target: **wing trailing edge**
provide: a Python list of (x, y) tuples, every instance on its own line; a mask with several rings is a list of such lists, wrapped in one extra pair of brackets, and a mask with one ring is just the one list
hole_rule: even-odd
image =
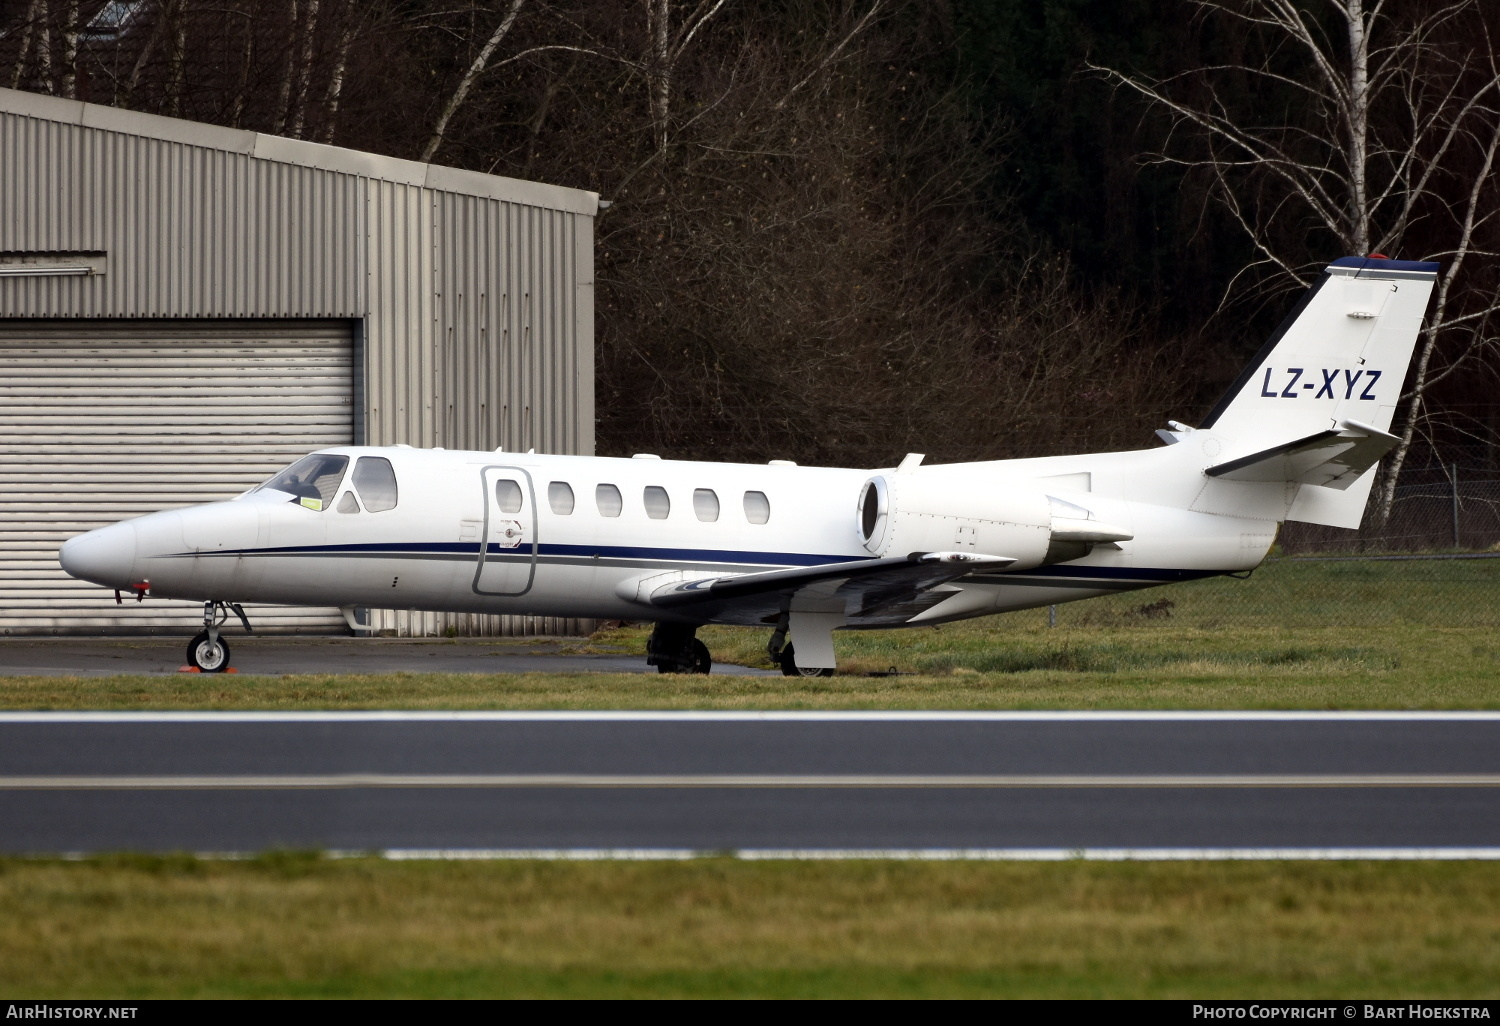
[(642, 581), (636, 599), (657, 608), (690, 615), (697, 614), (756, 624), (777, 617), (796, 597), (816, 595), (819, 600), (844, 605), (851, 618), (911, 599), (965, 575), (1002, 570), (1015, 562), (1013, 558), (966, 552), (928, 552), (893, 558), (870, 559), (757, 573), (665, 581), (654, 588), (650, 579)]

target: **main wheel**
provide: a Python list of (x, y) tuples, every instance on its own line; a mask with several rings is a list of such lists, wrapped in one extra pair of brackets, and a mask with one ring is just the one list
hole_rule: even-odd
[(834, 675), (834, 668), (809, 668), (799, 667), (795, 661), (793, 645), (787, 644), (781, 651), (779, 659), (781, 668), (784, 676), (819, 677), (830, 677)]
[(206, 630), (196, 635), (190, 642), (187, 649), (187, 658), (190, 664), (207, 673), (223, 672), (228, 668), (231, 650), (221, 635), (217, 640), (211, 640)]
[(683, 649), (675, 658), (658, 662), (657, 668), (660, 673), (696, 673), (706, 674), (710, 672), (712, 665), (711, 655), (705, 644), (697, 638), (692, 638), (687, 648)]

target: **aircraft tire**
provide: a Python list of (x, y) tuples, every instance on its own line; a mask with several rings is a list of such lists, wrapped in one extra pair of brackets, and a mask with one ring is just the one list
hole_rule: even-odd
[(781, 651), (779, 659), (783, 675), (789, 677), (830, 677), (834, 675), (834, 668), (805, 668), (797, 666), (794, 656), (794, 647), (789, 643)]
[(706, 674), (710, 672), (712, 665), (711, 655), (705, 644), (697, 638), (693, 638), (688, 648), (682, 651), (679, 657), (670, 661), (662, 661), (657, 664), (659, 673), (683, 673)]
[(228, 668), (230, 657), (230, 649), (224, 638), (220, 636), (215, 644), (211, 642), (207, 631), (202, 631), (191, 640), (187, 649), (187, 659), (191, 665), (206, 673), (216, 673), (223, 672)]

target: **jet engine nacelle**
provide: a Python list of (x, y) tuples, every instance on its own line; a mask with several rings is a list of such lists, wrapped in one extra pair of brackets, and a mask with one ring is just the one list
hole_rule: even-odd
[(1090, 510), (1012, 481), (977, 484), (967, 481), (900, 473), (873, 477), (862, 487), (856, 513), (856, 531), (863, 546), (874, 555), (884, 557), (929, 551), (966, 551), (1015, 558), (1008, 571), (1079, 559), (1089, 554), (1099, 544), (1131, 540), (1133, 536), (1129, 530), (1097, 521)]
[(1048, 497), (1040, 491), (1004, 482), (989, 484), (917, 474), (900, 473), (873, 477), (862, 487), (855, 512), (855, 527), (860, 541), (871, 554), (882, 557), (900, 556), (914, 552), (967, 551), (1016, 559), (1008, 569), (1022, 569), (1043, 564), (1051, 542), (1051, 510)]

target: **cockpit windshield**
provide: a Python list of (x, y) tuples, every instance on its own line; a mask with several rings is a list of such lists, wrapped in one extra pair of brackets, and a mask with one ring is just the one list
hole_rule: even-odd
[(320, 511), (328, 508), (349, 463), (348, 456), (333, 454), (314, 454), (305, 457), (263, 484), (260, 489), (273, 489), (291, 494), (297, 502), (310, 509)]

